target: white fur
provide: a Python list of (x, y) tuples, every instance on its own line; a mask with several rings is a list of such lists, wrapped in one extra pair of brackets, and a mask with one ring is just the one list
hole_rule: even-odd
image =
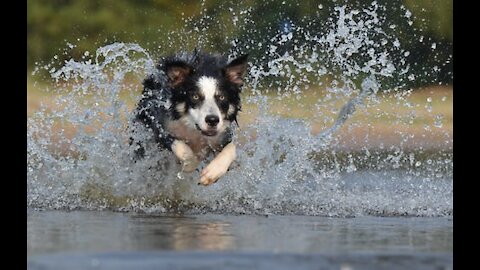
[(227, 114), (228, 115), (230, 116), (231, 115), (235, 112), (235, 107), (234, 106), (230, 104), (228, 109)]
[(205, 101), (212, 100), (214, 101), (214, 97), (216, 92), (217, 92), (218, 84), (216, 79), (209, 77), (203, 76), (201, 77), (200, 77), (198, 82), (197, 85), (203, 94), (205, 98)]
[(186, 104), (183, 102), (176, 105), (176, 110), (180, 113), (184, 113), (186, 109)]
[(223, 132), (225, 129), (224, 121), (219, 108), (215, 101), (215, 95), (218, 91), (218, 83), (216, 79), (209, 77), (204, 76), (199, 79), (197, 85), (202, 95), (203, 95), (204, 99), (201, 106), (197, 108), (189, 108), (189, 114), (195, 124), (196, 124), (203, 130), (209, 129), (208, 125), (205, 121), (206, 115), (217, 115), (219, 119), (219, 122), (216, 127), (217, 132)]
[(209, 185), (215, 182), (226, 173), (231, 164), (236, 158), (236, 147), (234, 143), (230, 143), (225, 146), (221, 152), (215, 157), (205, 169), (203, 169), (199, 183), (205, 185)]
[(199, 162), (196, 157), (191, 148), (184, 142), (179, 140), (175, 140), (172, 145), (172, 150), (179, 160), (181, 161), (182, 165), (182, 170), (186, 172), (192, 172), (197, 166)]

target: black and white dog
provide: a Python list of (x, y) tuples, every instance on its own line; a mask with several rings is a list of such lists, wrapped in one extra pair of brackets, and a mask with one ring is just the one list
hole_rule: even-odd
[[(196, 169), (200, 161), (204, 159), (211, 153), (216, 154), (215, 158), (203, 169), (198, 184), (208, 185), (214, 183), (225, 174), (236, 157), (236, 147), (232, 141), (232, 124), (236, 121), (237, 113), (241, 110), (240, 94), (243, 83), (243, 78), (247, 70), (247, 54), (228, 62), (226, 57), (216, 54), (209, 54), (196, 51), (192, 53), (182, 53), (161, 59), (155, 72), (144, 80), (142, 97), (135, 111), (134, 123), (141, 123), (151, 131), (158, 148), (171, 150), (180, 161), (184, 172), (191, 172)], [(137, 156), (143, 156), (145, 151), (143, 142), (132, 139), (131, 143), (138, 145)]]

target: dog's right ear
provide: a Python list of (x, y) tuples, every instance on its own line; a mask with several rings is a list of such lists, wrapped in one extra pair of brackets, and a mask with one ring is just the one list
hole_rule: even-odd
[(247, 64), (248, 54), (245, 54), (231, 61), (223, 70), (224, 73), (227, 79), (231, 82), (239, 86), (243, 85), (243, 78), (245, 75), (247, 71)]
[(170, 62), (166, 62), (164, 65), (164, 71), (167, 76), (168, 76), (169, 82), (168, 82), (171, 87), (176, 87), (183, 83), (187, 77), (188, 76), (190, 75), (193, 69), (191, 66), (184, 62), (180, 61), (174, 61)]

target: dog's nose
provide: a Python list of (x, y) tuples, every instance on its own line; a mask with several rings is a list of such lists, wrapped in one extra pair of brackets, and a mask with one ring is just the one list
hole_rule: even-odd
[(205, 122), (211, 127), (215, 127), (219, 122), (219, 117), (216, 115), (207, 115), (205, 119)]

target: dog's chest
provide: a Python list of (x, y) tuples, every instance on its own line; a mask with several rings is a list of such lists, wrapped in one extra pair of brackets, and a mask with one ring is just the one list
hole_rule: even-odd
[(221, 134), (213, 137), (206, 137), (201, 134), (198, 130), (187, 127), (182, 121), (173, 121), (167, 124), (167, 131), (171, 134), (177, 139), (184, 141), (192, 150), (196, 154), (200, 156), (204, 156), (213, 150), (215, 151), (219, 149), (221, 142)]

